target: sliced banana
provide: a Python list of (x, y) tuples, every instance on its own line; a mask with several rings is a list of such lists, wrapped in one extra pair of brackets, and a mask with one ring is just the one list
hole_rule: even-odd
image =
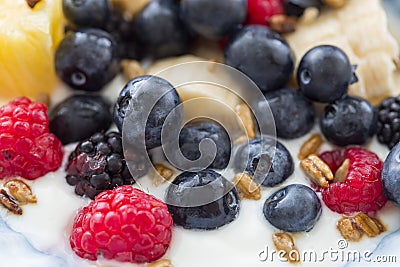
[(349, 57), (352, 64), (359, 65), (356, 73), (359, 79), (359, 83), (353, 84), (350, 88), (350, 94), (362, 96), (370, 100), (374, 104), (378, 104), (384, 97), (400, 94), (400, 85), (397, 80), (399, 75), (394, 62), (399, 56), (399, 46), (395, 39), (388, 30), (387, 17), (380, 0), (350, 0), (342, 9), (337, 9), (323, 10), (318, 18), (311, 22), (300, 22), (295, 32), (287, 35), (285, 37), (294, 51), (298, 63), (302, 56), (311, 48), (317, 45), (324, 44), (336, 45), (345, 51)]

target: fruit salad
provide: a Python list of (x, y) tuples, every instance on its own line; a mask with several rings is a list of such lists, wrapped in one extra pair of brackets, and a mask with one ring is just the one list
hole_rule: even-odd
[(382, 263), (393, 266), (399, 263), (400, 195), (400, 99), (399, 44), (388, 27), (387, 15), (390, 9), (400, 9), (396, 1), (363, 0), (83, 0), (3, 0), (0, 4), (1, 35), (0, 132), (0, 259), (5, 266), (43, 267), (58, 266), (100, 267), (241, 266), (326, 266), (375, 266)]

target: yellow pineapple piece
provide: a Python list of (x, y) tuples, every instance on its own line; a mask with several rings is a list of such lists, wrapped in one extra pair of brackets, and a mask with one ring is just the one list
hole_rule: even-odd
[(0, 0), (0, 104), (18, 96), (26, 96), (34, 99), (41, 94), (50, 94), (53, 90), (57, 81), (54, 68), (54, 51), (63, 34), (63, 21), (61, 0), (40, 0), (32, 9), (28, 4), (26, 0)]

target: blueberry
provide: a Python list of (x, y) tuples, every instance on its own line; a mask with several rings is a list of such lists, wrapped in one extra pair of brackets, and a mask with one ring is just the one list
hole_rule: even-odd
[(74, 95), (57, 104), (51, 111), (49, 115), (50, 124), (49, 126), (50, 132), (54, 133), (61, 141), (64, 145), (70, 143), (82, 140), (88, 138), (94, 133), (108, 130), (112, 122), (111, 108), (108, 102), (100, 96), (94, 95), (85, 95), (82, 94), (78, 95)]
[(320, 122), (320, 127), (323, 134), (328, 141), (338, 146), (357, 145), (361, 145), (367, 143), (375, 133), (377, 121), (377, 117), (374, 109), (369, 102), (361, 98), (356, 97), (347, 96), (334, 102), (325, 107)]
[(383, 190), (385, 197), (389, 200), (393, 201), (396, 205), (400, 207), (400, 143), (399, 143), (393, 147), (384, 162), (383, 169), (381, 175)]
[(265, 201), (263, 209), (264, 216), (272, 225), (281, 230), (288, 232), (295, 232), (310, 231), (318, 220), (321, 214), (321, 203), (315, 192), (310, 188), (304, 185), (298, 184), (292, 184), (277, 191), (273, 194)]
[(103, 26), (107, 20), (109, 16), (110, 11), (109, 4), (108, 0), (63, 0), (62, 5), (63, 13), (67, 20), (78, 26), (83, 27), (97, 27), (99, 28)]
[(178, 18), (179, 8), (177, 1), (173, 0), (153, 0), (137, 15), (134, 24), (134, 30), (136, 38), (142, 48), (147, 50), (151, 57), (159, 58), (171, 56), (175, 56), (187, 53), (190, 47), (191, 41), (191, 37), (183, 22)]
[[(183, 112), (180, 105), (181, 103), (180, 97), (174, 87), (168, 82), (160, 77), (147, 75), (137, 77), (127, 83), (120, 93), (114, 108), (114, 121), (121, 132), (129, 108), (132, 108), (127, 126), (131, 128), (128, 132), (129, 138), (129, 144), (134, 145), (141, 146), (144, 141), (148, 150), (161, 145), (161, 132), (163, 128), (166, 134), (164, 142), (179, 136), (177, 130), (182, 120)], [(164, 123), (168, 115), (173, 122), (173, 125)]]
[(357, 81), (357, 78), (354, 73), (355, 67), (352, 66), (345, 52), (336, 46), (326, 45), (321, 45), (313, 48), (306, 53), (301, 60), (297, 72), (297, 79), (301, 92), (308, 98), (314, 101), (327, 103), (338, 99), (347, 93), (349, 85)]
[(186, 24), (195, 32), (207, 38), (214, 39), (220, 39), (228, 35), (238, 28), (243, 23), (246, 18), (247, 8), (247, 0), (226, 0), (222, 1), (208, 0), (183, 0), (180, 5), (181, 15)]
[(117, 47), (115, 42), (111, 36), (106, 32), (98, 29), (86, 29), (75, 32), (68, 32), (57, 48), (55, 55), (55, 66), (57, 74), (64, 82), (74, 89), (89, 91), (97, 91), (103, 88), (103, 86), (113, 79), (119, 71), (119, 66), (117, 58)]
[(293, 55), (289, 46), (278, 33), (271, 31), (267, 27), (258, 25), (251, 25), (246, 26), (231, 38), (228, 43), (225, 50), (225, 63), (239, 70), (251, 78), (262, 91), (265, 92), (282, 88), (290, 79), (294, 68)]
[(281, 138), (292, 139), (300, 137), (304, 135), (310, 131), (314, 125), (315, 119), (315, 113), (313, 104), (308, 100), (299, 92), (291, 88), (284, 88), (276, 91), (268, 92), (264, 94), (274, 117), (277, 136)]
[(323, 4), (321, 0), (284, 0), (283, 5), (284, 3), (284, 13), (289, 16), (294, 16), (299, 17), (303, 14), (305, 9), (310, 7), (314, 7), (319, 9), (321, 8)]
[[(175, 224), (188, 229), (199, 229), (210, 230), (218, 228), (235, 220), (238, 216), (240, 205), (238, 194), (234, 186), (222, 176), (213, 170), (206, 169), (198, 172), (183, 172), (176, 178), (168, 188), (166, 194), (166, 202)], [(193, 206), (193, 203), (201, 203), (206, 203), (202, 205)]]
[[(249, 142), (242, 145), (236, 150), (234, 158), (235, 172), (243, 172), (242, 166), (245, 166), (245, 171), (252, 175), (255, 180), (265, 186), (272, 187), (281, 183), (287, 179), (294, 171), (294, 165), (292, 157), (286, 147), (278, 141), (276, 141), (269, 137), (264, 136), (264, 142), (259, 138), (251, 140)], [(254, 176), (256, 172), (260, 176), (254, 177)], [(260, 165), (260, 161), (264, 163), (264, 165)], [(272, 167), (271, 164), (271, 158), (272, 160)]]
[[(222, 169), (226, 168), (229, 162), (231, 153), (231, 142), (228, 134), (224, 128), (218, 123), (212, 120), (206, 119), (196, 119), (186, 124), (181, 130), (179, 137), (179, 143), (180, 151), (177, 153), (172, 150), (167, 151), (172, 155), (172, 163), (178, 168), (189, 170), (194, 165), (186, 166), (179, 161), (177, 155), (181, 153), (186, 158), (192, 161), (198, 160), (201, 156), (206, 157), (210, 156), (211, 165), (207, 166), (198, 166), (202, 168), (207, 168)], [(205, 150), (202, 155), (199, 149), (200, 142), (207, 139), (209, 139), (216, 147), (216, 154), (213, 158), (212, 148), (207, 150), (207, 145), (205, 145)]]

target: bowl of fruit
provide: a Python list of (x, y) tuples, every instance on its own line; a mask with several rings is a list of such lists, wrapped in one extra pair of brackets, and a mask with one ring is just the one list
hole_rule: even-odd
[(395, 266), (400, 259), (398, 240), (400, 225), (400, 88), (399, 40), (400, 4), (395, 0), (14, 0), (3, 0), (0, 4), (0, 77), (0, 258), (5, 266), (43, 267), (136, 266), (162, 267), (171, 266), (290, 266), (294, 264), (338, 266)]

